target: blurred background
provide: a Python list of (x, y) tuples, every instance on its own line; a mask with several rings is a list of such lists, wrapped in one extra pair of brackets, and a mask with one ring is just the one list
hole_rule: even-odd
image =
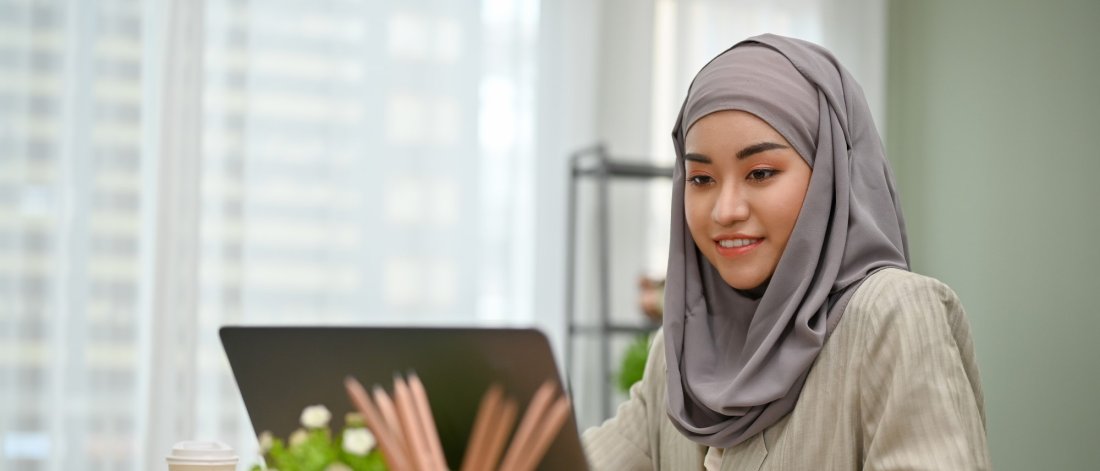
[[(863, 85), (899, 181), (915, 271), (942, 279), (958, 292), (971, 318), (985, 390), (990, 444), (997, 470), (1094, 469), (1100, 462), (1099, 312), (1091, 295), (1100, 287), (1100, 251), (1091, 241), (1100, 231), (1100, 159), (1095, 141), (1100, 132), (1100, 3), (1092, 1), (792, 0), (765, 2), (701, 0), (217, 1), (70, 1), (0, 0), (0, 470), (160, 470), (172, 442), (190, 438), (217, 438), (238, 449), (243, 470), (258, 448), (216, 335), (222, 324), (441, 325), (537, 326), (549, 334), (559, 360), (570, 355), (575, 365), (570, 382), (582, 428), (605, 418), (596, 352), (607, 343), (617, 369), (631, 336), (591, 336), (567, 343), (566, 308), (591, 322), (603, 309), (613, 321), (648, 329), (638, 304), (638, 277), (663, 277), (668, 231), (668, 181), (658, 178), (610, 183), (607, 213), (598, 211), (591, 182), (571, 180), (570, 154), (599, 142), (617, 160), (658, 167), (672, 165), (669, 132), (691, 77), (707, 60), (744, 37), (769, 31), (821, 43), (833, 51)], [(576, 256), (567, 262), (570, 183), (576, 188)], [(607, 255), (611, 285), (598, 283), (598, 259)], [(596, 228), (605, 213), (611, 234), (601, 242)]]

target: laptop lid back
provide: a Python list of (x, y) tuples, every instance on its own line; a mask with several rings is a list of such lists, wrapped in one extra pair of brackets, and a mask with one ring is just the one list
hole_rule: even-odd
[[(332, 428), (343, 429), (344, 414), (354, 410), (344, 390), (344, 378), (353, 375), (368, 389), (378, 384), (391, 393), (395, 375), (415, 372), (424, 384), (448, 464), (455, 470), (460, 465), (481, 398), (491, 384), (497, 383), (521, 405), (520, 418), (536, 389), (548, 380), (553, 380), (562, 394), (560, 379), (546, 336), (533, 329), (358, 327), (259, 327), (227, 326), (220, 329), (221, 339), (255, 432), (269, 431), (278, 437), (286, 437), (299, 426), (299, 414), (307, 405), (324, 404), (333, 414)], [(578, 470), (587, 468), (574, 417), (571, 413), (538, 469)]]

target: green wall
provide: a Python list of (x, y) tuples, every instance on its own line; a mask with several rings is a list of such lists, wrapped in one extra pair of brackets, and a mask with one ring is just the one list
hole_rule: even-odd
[(887, 150), (897, 174), (909, 230), (914, 270), (944, 280), (960, 294), (972, 323), (986, 397), (989, 439), (996, 470), (1100, 470), (1100, 305), (1095, 301), (1100, 295), (1100, 27), (1100, 1), (1040, 1), (893, 0), (889, 4)]

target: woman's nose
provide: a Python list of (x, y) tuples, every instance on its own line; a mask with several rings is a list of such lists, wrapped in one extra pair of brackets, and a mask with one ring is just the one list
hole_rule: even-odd
[(747, 219), (749, 215), (749, 207), (746, 201), (737, 185), (728, 184), (723, 186), (719, 194), (712, 211), (712, 219), (717, 225), (724, 226), (729, 226)]

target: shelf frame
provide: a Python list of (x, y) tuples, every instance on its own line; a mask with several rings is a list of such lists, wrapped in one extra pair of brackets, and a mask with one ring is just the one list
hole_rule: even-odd
[[(567, 195), (568, 199), (566, 281), (566, 373), (570, 383), (576, 372), (574, 354), (575, 344), (582, 336), (598, 336), (602, 340), (599, 345), (597, 370), (599, 381), (598, 388), (601, 399), (601, 412), (603, 417), (610, 417), (612, 408), (610, 339), (612, 335), (637, 335), (652, 332), (659, 325), (624, 325), (610, 322), (610, 228), (609, 187), (612, 180), (621, 179), (667, 179), (673, 176), (673, 167), (646, 164), (637, 159), (617, 158), (611, 157), (602, 143), (577, 150), (570, 157), (571, 170)], [(575, 293), (578, 202), (577, 189), (579, 180), (592, 178), (596, 181), (597, 242), (597, 262), (598, 266), (597, 285), (599, 301), (595, 324), (583, 324), (578, 321), (575, 305)]]

